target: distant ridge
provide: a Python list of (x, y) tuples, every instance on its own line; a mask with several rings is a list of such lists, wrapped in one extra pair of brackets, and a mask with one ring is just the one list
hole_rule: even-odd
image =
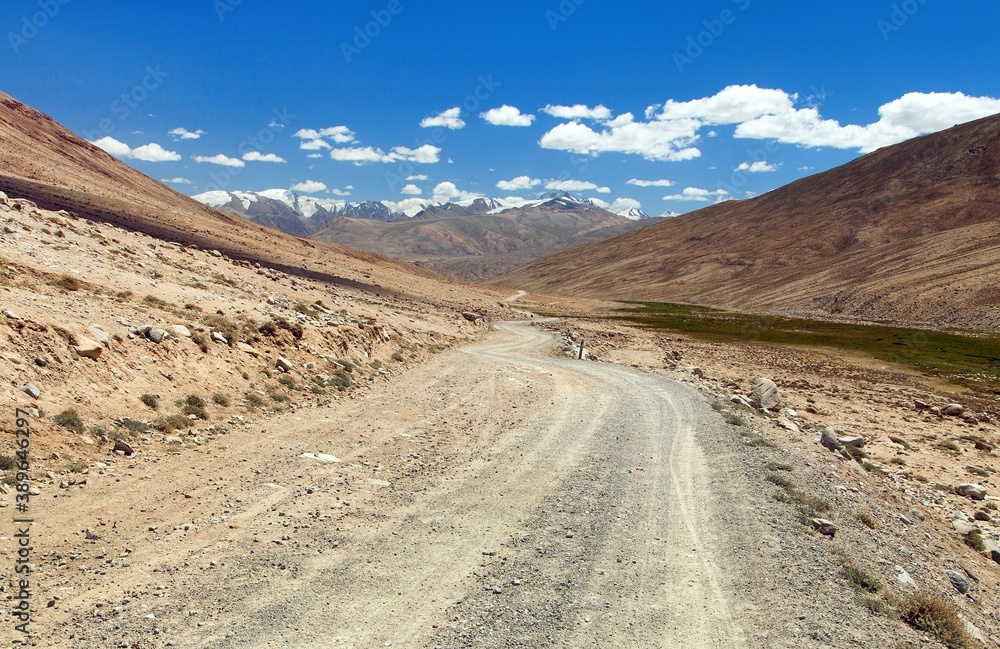
[(838, 168), (803, 179), (754, 199), (720, 204), (661, 222), (648, 228), (539, 259), (497, 280), (502, 285), (538, 293), (634, 300), (684, 301), (744, 309), (802, 314), (844, 316), (1000, 330), (1000, 116), (992, 116), (879, 150)]

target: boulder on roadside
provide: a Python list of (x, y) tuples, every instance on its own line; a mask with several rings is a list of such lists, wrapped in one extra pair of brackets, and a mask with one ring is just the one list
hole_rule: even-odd
[(276, 361), (276, 367), (283, 372), (290, 372), (293, 367), (291, 361), (282, 357), (278, 357)]
[(146, 333), (146, 337), (151, 341), (158, 344), (162, 342), (167, 336), (167, 332), (165, 330), (157, 328), (152, 328)]
[(783, 402), (776, 385), (772, 380), (762, 377), (754, 380), (749, 396), (751, 401), (756, 408), (763, 410), (772, 410), (780, 408)]
[(837, 531), (836, 525), (831, 520), (819, 518), (811, 519), (811, 524), (814, 529), (821, 534), (827, 536), (834, 537)]
[(219, 332), (212, 332), (211, 337), (213, 341), (228, 345), (229, 341)]
[(100, 343), (87, 338), (80, 338), (78, 343), (74, 348), (74, 350), (79, 356), (94, 359), (100, 358), (104, 348)]
[(827, 426), (822, 432), (820, 440), (821, 445), (832, 451), (839, 451), (842, 447), (834, 429)]
[(186, 326), (182, 325), (172, 325), (171, 328), (172, 333), (177, 337), (190, 338), (192, 335), (190, 331)]
[(976, 500), (984, 500), (986, 496), (986, 488), (981, 485), (969, 483), (961, 484), (955, 487), (955, 492), (959, 495), (967, 497)]
[(856, 448), (863, 448), (866, 442), (863, 437), (853, 436), (848, 436), (846, 437), (840, 437), (838, 440), (841, 445), (846, 446), (850, 446)]
[(966, 594), (969, 590), (969, 583), (965, 575), (952, 570), (947, 570), (946, 574), (954, 588), (961, 594)]
[(128, 443), (121, 439), (117, 439), (115, 443), (113, 450), (113, 452), (121, 452), (126, 456), (130, 456), (134, 454), (134, 450)]
[(944, 406), (940, 410), (940, 414), (946, 416), (959, 417), (963, 415), (965, 411), (965, 407), (959, 404), (952, 403)]

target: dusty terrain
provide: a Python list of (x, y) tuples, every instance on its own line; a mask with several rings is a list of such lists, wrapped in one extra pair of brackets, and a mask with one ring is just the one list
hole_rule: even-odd
[(995, 281), (1000, 253), (1000, 224), (996, 205), (1000, 196), (1000, 116), (994, 116), (882, 149), (840, 167), (800, 180), (750, 200), (725, 202), (624, 235), (542, 258), (496, 281), (510, 288), (566, 296), (696, 303), (755, 311), (854, 317), (1000, 331), (1000, 300)]

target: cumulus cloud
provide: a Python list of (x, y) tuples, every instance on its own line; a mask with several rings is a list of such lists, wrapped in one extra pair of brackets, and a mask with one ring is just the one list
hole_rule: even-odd
[(611, 212), (618, 213), (633, 209), (641, 209), (641, 202), (634, 199), (622, 197), (617, 199), (606, 209)]
[(581, 104), (570, 106), (549, 104), (540, 110), (556, 118), (573, 120), (582, 119), (588, 119), (600, 121), (610, 120), (612, 116), (611, 110), (601, 104), (592, 108)]
[[(735, 125), (735, 138), (772, 139), (784, 143), (807, 147), (829, 147), (858, 150), (864, 153), (924, 134), (1000, 112), (1000, 98), (967, 96), (962, 93), (929, 93), (911, 92), (878, 108), (879, 120), (866, 125), (842, 124), (835, 120), (823, 118), (815, 105), (797, 107), (800, 95), (773, 88), (761, 88), (755, 85), (731, 85), (712, 96), (686, 101), (669, 100), (646, 108), (645, 121), (637, 121), (629, 112), (603, 123), (596, 129), (576, 121), (559, 125), (544, 134), (538, 144), (544, 148), (594, 155), (607, 152), (635, 154), (650, 160), (663, 161), (691, 160), (702, 155), (696, 145), (705, 126)], [(710, 138), (718, 134), (713, 128), (706, 133)]]
[(352, 196), (351, 191), (347, 191), (353, 189), (353, 186), (347, 186), (347, 188), (345, 189), (334, 188), (329, 190), (328, 193), (337, 196)]
[(329, 143), (322, 139), (313, 139), (311, 140), (306, 140), (300, 143), (300, 149), (304, 150), (315, 151), (323, 149), (331, 149), (332, 147)]
[(419, 198), (409, 198), (398, 202), (386, 200), (381, 201), (393, 211), (402, 212), (411, 217), (423, 209), (429, 204), (425, 199)]
[(355, 134), (347, 127), (341, 125), (318, 130), (314, 129), (301, 129), (292, 136), (305, 140), (317, 140), (328, 139), (338, 144), (343, 144), (350, 143), (355, 141)]
[(473, 198), (478, 198), (484, 195), (472, 192), (468, 192), (458, 189), (454, 183), (446, 181), (438, 184), (433, 191), (433, 202), (437, 203), (444, 202), (451, 200), (463, 200)]
[(589, 181), (571, 180), (550, 180), (545, 183), (545, 188), (551, 190), (568, 192), (595, 191), (599, 193), (610, 193), (610, 187), (601, 187)]
[(336, 148), (330, 151), (331, 159), (339, 161), (352, 162), (357, 165), (372, 163), (388, 163), (402, 161), (412, 162), (422, 164), (433, 164), (439, 162), (440, 148), (429, 145), (424, 145), (414, 149), (403, 147), (395, 147), (388, 153), (372, 147), (360, 147)]
[(313, 154), (308, 154), (306, 157), (310, 159), (316, 159), (324, 157), (322, 154), (318, 153), (311, 153)]
[(182, 127), (178, 127), (168, 132), (173, 137), (174, 141), (189, 139), (196, 140), (200, 138), (205, 132), (202, 130), (197, 130), (192, 132)]
[(429, 176), (422, 174), (414, 174), (416, 175), (411, 175), (406, 178), (407, 181), (427, 181)]
[(413, 184), (408, 184), (402, 188), (401, 193), (408, 195), (421, 195), (423, 191), (419, 187)]
[(495, 185), (500, 189), (506, 191), (514, 191), (530, 189), (542, 183), (541, 179), (533, 179), (526, 175), (514, 178), (510, 180), (501, 180)]
[(611, 207), (611, 203), (595, 197), (591, 197), (589, 201), (602, 209), (607, 210)]
[(676, 182), (664, 179), (656, 180), (649, 180), (631, 179), (626, 182), (628, 184), (640, 187), (668, 187), (673, 186)]
[(243, 155), (242, 159), (245, 161), (261, 162), (280, 163), (286, 163), (285, 159), (272, 153), (266, 154), (261, 154), (260, 152), (252, 151)]
[(169, 151), (158, 144), (151, 143), (132, 149), (128, 145), (109, 136), (90, 142), (90, 143), (116, 157), (123, 158), (128, 158), (150, 162), (156, 162), (177, 161), (181, 160), (181, 156), (175, 152)]
[(455, 107), (442, 112), (435, 116), (430, 116), (423, 119), (420, 123), (421, 128), (443, 127), (454, 130), (465, 128), (466, 122), (460, 118), (461, 111), (461, 107)]
[(318, 181), (308, 180), (307, 181), (294, 184), (289, 188), (293, 191), (305, 193), (316, 193), (328, 190), (327, 187), (324, 183)]
[(192, 183), (191, 181), (182, 177), (176, 177), (171, 179), (161, 179), (160, 182), (174, 184), (187, 185), (191, 185)]
[(716, 198), (717, 202), (728, 197), (730, 193), (723, 189), (712, 191), (704, 189), (692, 187), (687, 187), (679, 194), (664, 196), (662, 200), (671, 201), (685, 201), (708, 202), (712, 197)]
[(752, 163), (748, 162), (741, 163), (736, 169), (736, 171), (743, 171), (751, 173), (764, 173), (777, 171), (778, 167), (765, 161), (756, 161)]
[(192, 159), (199, 163), (207, 163), (230, 167), (240, 168), (245, 166), (245, 162), (239, 159), (229, 157), (222, 154), (218, 154), (214, 156), (196, 156)]
[(480, 117), (492, 125), (502, 126), (525, 127), (530, 126), (536, 117), (532, 114), (523, 114), (518, 108), (508, 105), (504, 105), (500, 107), (492, 109), (480, 114)]

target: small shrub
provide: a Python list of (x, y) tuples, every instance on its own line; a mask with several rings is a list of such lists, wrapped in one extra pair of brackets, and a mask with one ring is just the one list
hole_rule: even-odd
[(891, 459), (890, 462), (897, 465), (902, 466), (906, 466), (907, 463), (905, 459), (897, 456)]
[(898, 436), (890, 435), (889, 437), (890, 441), (891, 441), (902, 446), (907, 450), (912, 450), (913, 446), (904, 438)]
[(352, 379), (349, 373), (342, 369), (338, 369), (333, 374), (328, 381), (327, 385), (340, 388), (349, 388), (352, 384)]
[(125, 419), (121, 421), (121, 426), (131, 433), (145, 433), (151, 430), (151, 426), (149, 423), (137, 420), (129, 419)]
[(127, 290), (116, 293), (116, 298), (120, 301), (125, 301), (132, 298), (134, 295), (133, 291)]
[(376, 359), (371, 362), (370, 365), (373, 369), (378, 370), (382, 368), (382, 362)]
[(200, 349), (203, 353), (208, 353), (209, 347), (207, 338), (203, 335), (199, 333), (192, 333), (191, 339), (194, 343), (198, 345)]
[(247, 393), (244, 399), (246, 403), (250, 408), (254, 409), (259, 408), (263, 406), (265, 402), (260, 396), (255, 393)]
[(725, 411), (723, 414), (723, 418), (727, 424), (734, 426), (742, 426), (744, 422), (740, 416), (733, 412), (729, 411)]
[(144, 394), (140, 397), (140, 401), (145, 405), (153, 410), (157, 410), (159, 407), (159, 400), (161, 398), (157, 395), (148, 394)]
[(314, 319), (318, 319), (320, 314), (317, 310), (310, 305), (300, 302), (295, 304), (293, 308), (294, 310), (307, 316)]
[(879, 597), (863, 596), (860, 599), (862, 605), (873, 613), (879, 615), (887, 616), (894, 612), (891, 605), (883, 599)]
[(194, 311), (198, 312), (202, 312), (202, 308), (192, 303), (186, 303), (183, 308), (186, 310)]
[(212, 397), (212, 402), (220, 406), (225, 407), (229, 407), (231, 402), (229, 397), (221, 393), (215, 393)]
[(186, 428), (190, 423), (187, 417), (178, 414), (159, 418), (153, 422), (152, 427), (166, 435), (180, 429)]
[(981, 477), (987, 477), (991, 474), (987, 471), (978, 467), (972, 466), (967, 466), (965, 469), (974, 475)]
[(325, 394), (325, 390), (321, 387), (317, 385), (311, 385), (309, 389), (309, 391), (313, 394), (320, 395)]
[(785, 489), (794, 488), (794, 483), (790, 480), (782, 476), (775, 474), (770, 474), (765, 478), (770, 482), (776, 485)]
[(201, 318), (201, 322), (214, 331), (218, 331), (231, 345), (238, 341), (240, 330), (240, 325), (235, 321), (224, 316), (215, 314), (205, 316)]
[(879, 593), (883, 587), (882, 583), (875, 576), (847, 561), (842, 567), (841, 574), (851, 585), (862, 590), (875, 594)]
[(980, 647), (968, 633), (963, 622), (954, 606), (950, 602), (926, 593), (917, 593), (905, 599), (901, 604), (901, 618), (907, 623), (919, 630), (930, 633), (949, 649), (971, 649)]
[(205, 407), (205, 401), (196, 395), (188, 395), (182, 402), (182, 413), (185, 415), (193, 415), (200, 419), (207, 420), (208, 416)]
[(390, 357), (393, 361), (401, 363), (405, 361), (405, 357), (399, 352), (397, 351)]
[(985, 552), (986, 548), (985, 543), (979, 530), (973, 530), (972, 532), (964, 536), (963, 541), (966, 545), (978, 552)]
[(771, 471), (784, 471), (788, 472), (792, 471), (792, 467), (789, 465), (776, 462), (769, 462), (766, 464), (766, 468)]
[(4, 455), (0, 455), (0, 471), (9, 471), (15, 468), (16, 464), (16, 460), (11, 456)]
[(876, 530), (878, 526), (877, 520), (871, 515), (866, 512), (860, 512), (855, 515), (859, 521), (867, 527), (872, 530)]
[(83, 473), (88, 468), (87, 464), (79, 462), (75, 462), (67, 465), (67, 471), (71, 473)]
[(340, 360), (338, 359), (337, 363), (341, 365), (344, 371), (348, 373), (353, 373), (355, 368), (355, 364), (347, 360)]
[(170, 305), (165, 301), (158, 297), (151, 295), (147, 295), (142, 299), (143, 303), (149, 306), (153, 307), (162, 308)]
[(79, 291), (82, 287), (82, 283), (77, 277), (70, 275), (62, 275), (60, 278), (52, 282), (53, 285), (71, 292)]
[(76, 411), (73, 408), (65, 410), (54, 416), (55, 423), (73, 432), (82, 434), (85, 429), (83, 422)]
[(268, 395), (274, 402), (281, 403), (286, 403), (291, 401), (291, 398), (287, 396), (273, 391), (269, 391)]
[(280, 384), (288, 388), (293, 390), (297, 389), (297, 385), (295, 379), (291, 376), (286, 374), (280, 376), (277, 380)]
[(960, 452), (960, 447), (957, 443), (952, 440), (949, 440), (938, 443), (937, 446), (939, 448), (956, 452)]

